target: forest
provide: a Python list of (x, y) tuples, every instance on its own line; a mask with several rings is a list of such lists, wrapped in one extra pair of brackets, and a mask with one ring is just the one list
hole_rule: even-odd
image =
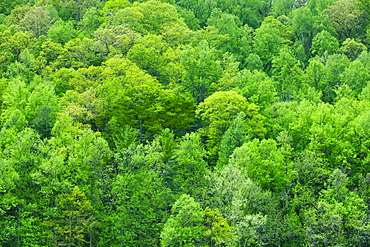
[(214, 247), (226, 246), (370, 246), (370, 50), (370, 0), (138, 0), (0, 0), (0, 246), (108, 246)]

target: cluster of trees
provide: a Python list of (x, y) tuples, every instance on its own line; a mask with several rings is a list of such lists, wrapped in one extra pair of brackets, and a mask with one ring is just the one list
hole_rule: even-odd
[(0, 246), (322, 246), (367, 246), (370, 240), (370, 53), (370, 2), (366, 0), (213, 0), (130, 1), (124, 0), (0, 0)]

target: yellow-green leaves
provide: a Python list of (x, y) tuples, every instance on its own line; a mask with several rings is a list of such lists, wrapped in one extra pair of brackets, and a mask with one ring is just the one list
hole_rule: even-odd
[(263, 136), (265, 130), (262, 123), (264, 118), (258, 113), (259, 107), (254, 104), (249, 104), (244, 97), (233, 91), (225, 91), (223, 92), (217, 92), (208, 97), (204, 102), (200, 103), (197, 109), (197, 116), (201, 119), (203, 126), (199, 131), (206, 140), (208, 149), (211, 153), (211, 155), (215, 155), (218, 153), (219, 143), (223, 134), (229, 127), (233, 119), (242, 111), (246, 113), (246, 127), (251, 137), (258, 137)]

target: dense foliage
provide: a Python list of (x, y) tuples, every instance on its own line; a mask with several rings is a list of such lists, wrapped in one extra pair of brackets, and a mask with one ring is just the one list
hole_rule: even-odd
[(315, 246), (368, 246), (370, 239), (370, 51), (370, 0), (174, 0), (170, 1), (96, 0), (0, 0), (0, 246)]

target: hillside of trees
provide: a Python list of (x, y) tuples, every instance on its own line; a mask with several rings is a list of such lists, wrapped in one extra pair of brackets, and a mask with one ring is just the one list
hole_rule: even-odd
[(209, 246), (370, 246), (370, 50), (370, 0), (140, 0), (0, 0), (0, 246), (159, 246), (164, 247)]

